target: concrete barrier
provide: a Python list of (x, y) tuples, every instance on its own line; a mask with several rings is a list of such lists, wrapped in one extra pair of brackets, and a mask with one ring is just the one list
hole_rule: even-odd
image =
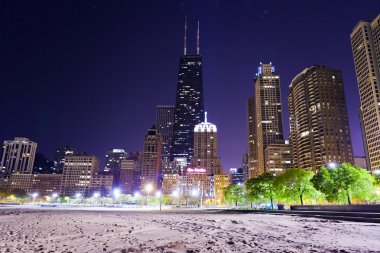
[(377, 205), (302, 205), (290, 206), (290, 210), (299, 211), (326, 211), (347, 212), (367, 212), (380, 213), (380, 205), (376, 204)]

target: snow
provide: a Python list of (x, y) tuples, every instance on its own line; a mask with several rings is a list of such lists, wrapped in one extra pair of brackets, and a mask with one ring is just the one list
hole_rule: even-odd
[(98, 208), (97, 210), (86, 208), (75, 210), (47, 207), (43, 208), (29, 207), (24, 208), (10, 207), (0, 207), (0, 252), (363, 252), (380, 252), (380, 225), (374, 224), (328, 220), (293, 216), (262, 214), (237, 214), (191, 210), (167, 210), (160, 212), (156, 210), (148, 210), (142, 211)]

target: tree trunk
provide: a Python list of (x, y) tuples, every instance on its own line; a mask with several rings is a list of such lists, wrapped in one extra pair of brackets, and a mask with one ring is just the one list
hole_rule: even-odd
[(303, 200), (303, 195), (301, 193), (300, 197), (301, 205), (304, 205)]
[(235, 201), (235, 206), (237, 206), (238, 202), (237, 198)]
[(270, 199), (271, 203), (271, 209), (274, 210), (273, 200), (272, 196)]
[(251, 209), (253, 209), (253, 202), (250, 202)]
[(348, 204), (351, 205), (351, 200), (350, 195), (348, 190), (346, 190), (347, 196)]

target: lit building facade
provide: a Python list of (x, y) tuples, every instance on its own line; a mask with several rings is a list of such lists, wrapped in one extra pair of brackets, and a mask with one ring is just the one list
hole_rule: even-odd
[(74, 155), (76, 154), (76, 150), (73, 148), (69, 146), (64, 146), (66, 147), (58, 148), (57, 148), (55, 153), (54, 156), (54, 162), (56, 169), (57, 173), (62, 173), (64, 165), (65, 159), (65, 157), (70, 155)]
[[(254, 125), (252, 135), (255, 147), (251, 149), (253, 153), (250, 157), (251, 166), (253, 166), (253, 173), (251, 173), (252, 177), (256, 177), (265, 172), (265, 150), (269, 144), (284, 143), (282, 117), (281, 93), (280, 88), (280, 77), (276, 74), (274, 65), (270, 64), (260, 64), (254, 85), (255, 94), (254, 103), (254, 111), (249, 114), (255, 118), (253, 121)], [(255, 154), (256, 152), (257, 162), (255, 162)]]
[(355, 67), (361, 105), (360, 110), (361, 123), (368, 168), (372, 171), (380, 169), (380, 90), (380, 13), (373, 21), (360, 21), (355, 27), (351, 33), (350, 37)]
[(223, 192), (226, 187), (230, 184), (230, 175), (226, 174), (216, 174), (218, 175), (214, 175), (214, 204), (219, 205), (221, 205), (222, 204), (224, 200), (224, 196)]
[(244, 172), (243, 168), (230, 168), (230, 174), (231, 184), (240, 185), (244, 184), (245, 180), (244, 179)]
[(180, 178), (181, 176), (177, 174), (165, 174), (163, 175), (162, 192), (164, 194), (172, 194), (178, 187), (179, 189)]
[(250, 178), (249, 161), (248, 157), (248, 153), (245, 153), (243, 156), (242, 161), (242, 165), (244, 176), (244, 181), (248, 180)]
[(294, 168), (292, 160), (292, 147), (289, 143), (286, 143), (282, 144), (272, 144), (268, 145), (265, 151), (265, 156), (266, 166), (265, 171), (271, 173), (276, 174), (280, 174), (284, 172), (288, 169)]
[(107, 172), (103, 172), (101, 173), (94, 173), (91, 177), (91, 179), (90, 192), (87, 193), (99, 192), (102, 196), (108, 196), (112, 194), (113, 184), (113, 178), (114, 178), (113, 174)]
[(172, 169), (170, 165), (170, 153), (172, 142), (173, 137), (174, 115), (175, 107), (170, 105), (158, 105), (156, 108), (156, 126), (162, 138), (162, 154), (163, 166), (162, 164), (163, 173), (172, 173)]
[(127, 152), (123, 149), (108, 149), (106, 153), (106, 165), (104, 169), (104, 172), (110, 172), (113, 176), (114, 179), (113, 182), (115, 188), (119, 187), (120, 183), (120, 170), (121, 162), (122, 160), (127, 158), (128, 156)]
[(65, 196), (75, 196), (75, 194), (79, 193), (83, 195), (88, 194), (91, 188), (91, 180), (93, 175), (98, 171), (99, 167), (99, 161), (95, 156), (83, 154), (83, 155), (66, 156), (63, 171), (61, 189), (61, 194)]
[(208, 175), (221, 174), (223, 169), (220, 164), (220, 160), (218, 155), (217, 136), (217, 129), (215, 125), (211, 123), (207, 122), (207, 111), (205, 114), (205, 121), (196, 125), (194, 129), (194, 154), (191, 165), (194, 167), (205, 168)]
[(16, 137), (14, 140), (8, 140), (4, 141), (2, 157), (0, 165), (0, 176), (7, 177), (11, 174), (15, 173), (26, 174), (31, 174), (33, 170), (33, 166), (37, 147), (37, 143), (30, 140), (26, 138)]
[(292, 146), (292, 153), (294, 166), (298, 168), (310, 169), (315, 171), (324, 165), (331, 161), (338, 163), (347, 162), (353, 163), (353, 157), (350, 133), (341, 71), (321, 66), (312, 66), (304, 70), (293, 79), (290, 85), (290, 92), (288, 98), (289, 106), (290, 128), (290, 139)]
[(141, 188), (144, 192), (146, 185), (152, 185), (152, 189), (155, 190), (159, 189), (160, 185), (161, 175), (162, 148), (162, 140), (161, 135), (158, 131), (154, 125), (150, 130), (149, 128), (147, 135), (145, 136), (144, 147), (142, 158), (141, 183)]

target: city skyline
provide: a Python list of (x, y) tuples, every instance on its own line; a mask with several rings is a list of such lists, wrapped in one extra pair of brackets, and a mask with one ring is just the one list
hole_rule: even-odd
[[(285, 24), (278, 24), (281, 4), (259, 4), (258, 13), (250, 14), (242, 8), (255, 8), (254, 3), (238, 4), (229, 11), (242, 11), (241, 18), (228, 19), (228, 3), (208, 4), (201, 11), (187, 4), (168, 4), (172, 12), (169, 17), (158, 19), (156, 23), (151, 20), (158, 17), (153, 6), (131, 6), (154, 16), (147, 20), (140, 18), (140, 29), (146, 28), (147, 33), (140, 36), (127, 33), (139, 31), (128, 27), (129, 18), (122, 19), (127, 3), (111, 20), (109, 8), (98, 4), (80, 6), (89, 10), (78, 22), (74, 13), (65, 21), (60, 20), (59, 7), (70, 12), (69, 6), (53, 6), (54, 18), (49, 14), (39, 15), (37, 5), (28, 4), (11, 18), (7, 17), (5, 23), (7, 38), (2, 44), (8, 49), (5, 59), (9, 64), (2, 81), (5, 85), (5, 105), (17, 98), (24, 102), (3, 110), (5, 123), (0, 126), (0, 141), (12, 139), (16, 136), (26, 137), (38, 143), (38, 151), (51, 159), (56, 148), (67, 145), (96, 155), (102, 162), (106, 150), (110, 148), (124, 148), (129, 151), (142, 149), (144, 132), (153, 123), (156, 105), (163, 104), (174, 104), (176, 81), (178, 70), (178, 58), (181, 54), (184, 16), (189, 17), (189, 38), (195, 38), (196, 20), (201, 21), (205, 110), (212, 113), (214, 122), (218, 127), (219, 151), (224, 168), (241, 167), (241, 158), (247, 150), (247, 134), (246, 101), (252, 93), (253, 81), (258, 63), (271, 61), (278, 68), (281, 81), (282, 100), (285, 138), (289, 137), (288, 107), (286, 102), (291, 78), (305, 68), (318, 63), (342, 70), (352, 139), (355, 156), (364, 154), (359, 123), (359, 100), (349, 35), (359, 20), (375, 18), (380, 4), (369, 1), (366, 8), (349, 3), (344, 7), (347, 13), (338, 15), (335, 11), (344, 5), (335, 1), (327, 12), (313, 12), (312, 18), (305, 14), (286, 20)], [(306, 38), (295, 41), (283, 41), (280, 36), (285, 34), (280, 28), (288, 24), (290, 34), (295, 33), (291, 28), (298, 28)], [(62, 40), (69, 43), (67, 47), (59, 40), (63, 34), (76, 36), (83, 29), (88, 37), (82, 44), (75, 38)], [(266, 28), (273, 28), (268, 38), (261, 42), (254, 38), (267, 22)], [(145, 42), (132, 53), (132, 47), (148, 37), (155, 39), (147, 49)], [(19, 30), (25, 32), (29, 25), (38, 28), (36, 34), (18, 34)], [(24, 35), (31, 45), (17, 48)], [(195, 39), (188, 44), (189, 53), (196, 52)], [(153, 70), (154, 80), (145, 76), (143, 70)], [(263, 45), (273, 48), (272, 52), (259, 52)], [(111, 33), (105, 40), (95, 36), (98, 32), (104, 34)], [(166, 38), (159, 38), (159, 27), (165, 30)], [(49, 35), (40, 45), (39, 33)], [(319, 24), (328, 25), (332, 20), (335, 24), (323, 30)], [(310, 26), (305, 32), (305, 26), (297, 26), (298, 22), (304, 22)], [(317, 40), (308, 47), (304, 47), (304, 42)], [(43, 22), (46, 18), (54, 19), (50, 25)], [(316, 10), (324, 8), (322, 3), (317, 3)], [(136, 74), (130, 77), (129, 69), (135, 70)], [(253, 29), (248, 34), (243, 33), (244, 29)], [(58, 26), (60, 33), (53, 30), (54, 25)], [(24, 111), (26, 105), (31, 104), (28, 112)], [(114, 50), (106, 48), (117, 43)], [(151, 89), (158, 86), (166, 87), (158, 90)], [(26, 64), (15, 67), (21, 61)], [(302, 4), (293, 11), (302, 9)], [(162, 64), (164, 54), (168, 56)], [(155, 69), (149, 67), (159, 63)], [(312, 27), (319, 27), (314, 33)], [(153, 59), (147, 57), (157, 54)], [(23, 125), (23, 121), (32, 123)], [(54, 91), (48, 94), (45, 90)]]

